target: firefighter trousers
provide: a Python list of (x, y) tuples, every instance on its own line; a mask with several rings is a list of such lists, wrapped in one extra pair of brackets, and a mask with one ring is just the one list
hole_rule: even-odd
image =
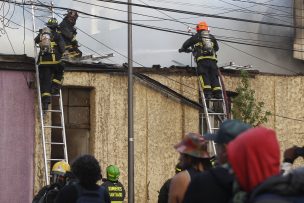
[(46, 102), (49, 103), (50, 101), (52, 86), (56, 85), (56, 86), (60, 85), (61, 87), (62, 79), (63, 79), (64, 67), (62, 63), (58, 63), (60, 64), (47, 64), (39, 65), (39, 71), (40, 87), (42, 102)]
[(217, 62), (216, 60), (208, 59), (202, 59), (197, 62), (197, 72), (199, 76), (202, 76), (202, 80), (204, 81), (201, 81), (204, 92), (208, 91), (209, 92), (211, 93), (211, 91), (220, 91), (221, 89), (218, 76), (218, 69)]

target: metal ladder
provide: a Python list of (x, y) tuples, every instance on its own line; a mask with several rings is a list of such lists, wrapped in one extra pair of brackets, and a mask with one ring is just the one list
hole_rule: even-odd
[[(49, 167), (51, 166), (51, 162), (60, 161), (64, 161), (68, 163), (68, 159), (66, 139), (64, 116), (62, 97), (62, 91), (60, 90), (58, 95), (52, 95), (52, 104), (54, 99), (54, 98), (58, 99), (59, 109), (47, 110), (42, 110), (42, 105), (40, 87), (39, 72), (37, 63), (35, 63), (36, 79), (38, 98), (38, 103), (40, 118), (41, 131), (43, 152), (45, 178), (45, 182), (48, 186), (50, 183), (50, 176), (51, 176)], [(51, 137), (47, 142), (46, 135), (46, 129), (51, 129), (51, 131), (56, 129), (60, 129), (61, 131), (62, 142), (53, 142)], [(60, 125), (54, 126), (50, 123), (49, 125), (45, 124), (45, 114), (60, 114)], [(51, 154), (47, 154), (47, 147), (49, 147), (51, 151), (56, 146), (63, 146), (63, 151), (62, 158), (58, 159), (51, 159)], [(35, 15), (35, 7), (36, 6), (32, 5), (32, 10), (33, 32), (33, 37), (34, 39), (36, 34)], [(38, 60), (38, 56), (37, 47), (34, 41), (34, 46), (35, 62), (39, 61)], [(52, 136), (52, 131), (49, 135)]]
[[(203, 91), (202, 84), (204, 84), (202, 80), (202, 76), (198, 76), (199, 85), (199, 89), (203, 106), (204, 108), (203, 116), (202, 117), (203, 121), (202, 123), (206, 122), (206, 131), (209, 133), (214, 133), (219, 130), (220, 125), (224, 120), (228, 118), (227, 114), (226, 95), (225, 90), (220, 72), (219, 73), (219, 80), (220, 86), (222, 90), (222, 98), (220, 99), (214, 99), (214, 98), (206, 100), (205, 96)], [(212, 140), (212, 147), (214, 154), (215, 156), (216, 154), (215, 144)], [(216, 106), (214, 105), (218, 106), (216, 110), (212, 110), (211, 108)], [(204, 129), (203, 132), (204, 134)]]

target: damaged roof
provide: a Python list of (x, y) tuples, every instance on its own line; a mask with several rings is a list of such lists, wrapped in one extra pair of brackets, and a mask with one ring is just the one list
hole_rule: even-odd
[[(76, 62), (65, 62), (65, 71), (76, 71), (83, 72), (81, 71), (90, 72), (120, 72), (122, 73), (127, 72), (128, 64), (117, 65), (119, 64), (100, 63), (102, 62), (96, 63), (92, 63), (84, 62), (86, 63)], [(0, 69), (3, 70), (29, 71), (34, 71), (35, 69), (34, 62), (35, 64), (35, 58), (24, 55), (0, 54)], [(134, 72), (141, 73), (157, 74), (161, 74), (166, 75), (164, 74), (172, 75), (176, 74), (191, 75), (196, 75), (195, 67), (185, 66), (177, 66), (173, 65), (169, 67), (162, 67), (159, 65), (154, 65), (151, 67), (134, 67)], [(221, 72), (225, 74), (232, 75), (239, 75), (239, 70), (235, 69), (229, 69), (225, 68), (225, 69), (221, 68)], [(253, 74), (257, 74), (260, 72), (252, 69), (248, 71)]]

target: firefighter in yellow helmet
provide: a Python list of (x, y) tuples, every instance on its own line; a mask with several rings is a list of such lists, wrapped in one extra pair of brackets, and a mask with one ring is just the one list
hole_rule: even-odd
[(43, 110), (47, 110), (49, 104), (51, 100), (51, 94), (57, 94), (62, 84), (63, 75), (64, 69), (64, 65), (61, 61), (62, 56), (65, 50), (65, 43), (61, 35), (58, 30), (58, 22), (56, 18), (50, 18), (46, 24), (47, 27), (39, 30), (39, 34), (35, 39), (35, 43), (39, 45), (40, 49), (37, 64), (38, 62), (39, 68), (39, 72), (40, 86), (42, 105)]
[(121, 203), (124, 201), (125, 195), (125, 191), (124, 187), (120, 181), (118, 180), (120, 175), (120, 171), (118, 167), (114, 165), (109, 165), (106, 170), (107, 175), (107, 179), (103, 179), (104, 183), (101, 185), (105, 187), (108, 192), (109, 193), (111, 202), (119, 203), (120, 201)]
[(54, 164), (52, 168), (51, 175), (51, 184), (49, 185), (44, 186), (37, 194), (34, 198), (32, 202), (33, 203), (41, 203), (39, 202), (47, 203), (51, 203), (55, 202), (55, 200), (60, 190), (66, 185), (67, 181), (67, 174), (71, 171), (70, 166), (69, 164), (63, 161), (59, 161)]
[[(219, 49), (218, 44), (214, 36), (210, 34), (208, 26), (206, 22), (199, 22), (196, 27), (197, 33), (187, 40), (182, 46), (179, 50), (179, 52), (188, 52), (192, 51), (196, 61), (197, 65), (197, 70), (204, 94), (206, 99), (210, 99), (213, 97), (217, 99), (222, 99), (222, 92), (219, 81), (218, 74), (217, 57), (216, 53)], [(191, 46), (192, 50), (188, 50)]]

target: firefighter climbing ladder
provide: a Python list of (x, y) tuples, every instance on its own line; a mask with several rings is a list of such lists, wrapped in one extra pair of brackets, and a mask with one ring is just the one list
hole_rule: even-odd
[[(64, 119), (64, 115), (62, 97), (62, 92), (60, 89), (59, 94), (52, 96), (52, 100), (57, 99), (59, 104), (59, 109), (45, 110), (42, 109), (42, 105), (40, 89), (39, 75), (38, 66), (36, 62), (35, 66), (36, 75), (36, 79), (38, 98), (38, 103), (41, 125), (41, 130), (43, 153), (45, 178), (45, 182), (48, 186), (50, 183), (50, 170), (51, 162), (64, 161), (68, 163), (68, 159), (66, 139)], [(58, 142), (53, 142), (52, 138), (46, 139), (46, 129), (54, 130), (56, 129), (61, 131), (62, 141)], [(60, 114), (60, 124), (54, 126), (51, 124), (47, 125), (45, 123), (47, 119), (43, 116), (48, 114)], [(63, 150), (58, 150), (63, 152), (60, 159), (51, 159), (51, 154), (47, 154), (48, 149), (52, 150), (56, 146), (62, 146)], [(32, 13), (33, 29), (33, 33), (34, 39), (36, 34), (35, 17), (35, 7), (36, 6), (32, 5)], [(37, 47), (34, 41), (34, 53), (37, 62), (38, 56)], [(48, 135), (52, 136), (52, 132)], [(34, 4), (36, 2), (30, 1)]]
[[(202, 120), (203, 118), (203, 124), (205, 121), (206, 127), (206, 131), (209, 133), (214, 133), (218, 130), (221, 123), (226, 119), (227, 119), (227, 114), (225, 89), (223, 83), (220, 72), (219, 73), (219, 78), (220, 86), (222, 90), (222, 98), (220, 99), (213, 99), (215, 98), (210, 99), (206, 99), (204, 94), (203, 91), (202, 84), (204, 84), (202, 80), (202, 76), (199, 76), (199, 87), (202, 103), (204, 108), (203, 113)], [(216, 143), (212, 142), (212, 148), (215, 155), (216, 155), (215, 144)]]

